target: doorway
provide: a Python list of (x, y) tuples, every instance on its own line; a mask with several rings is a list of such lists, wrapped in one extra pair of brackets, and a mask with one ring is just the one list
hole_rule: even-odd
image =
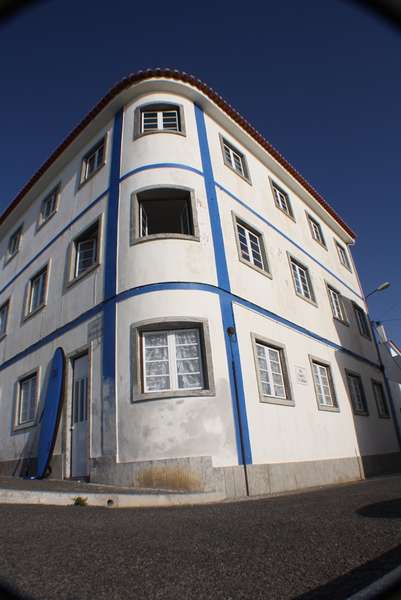
[(89, 388), (88, 384), (89, 370), (89, 361), (88, 352), (81, 355), (73, 360), (72, 397), (71, 424), (71, 478), (87, 478), (89, 475), (89, 462), (88, 458), (89, 442), (88, 438), (89, 428)]

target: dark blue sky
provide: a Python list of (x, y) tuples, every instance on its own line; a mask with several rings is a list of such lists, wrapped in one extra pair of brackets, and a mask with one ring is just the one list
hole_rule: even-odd
[(113, 84), (128, 73), (154, 66), (177, 68), (194, 74), (213, 87), (257, 127), (323, 195), (359, 235), (354, 254), (365, 291), (369, 291), (385, 280), (391, 281), (391, 289), (371, 297), (371, 317), (377, 319), (400, 319), (386, 323), (389, 333), (401, 344), (401, 280), (400, 274), (401, 196), (401, 33), (377, 17), (344, 0), (282, 0), (214, 2), (132, 2), (121, 0), (70, 0), (48, 2), (20, 14), (0, 26), (1, 111), (0, 163), (2, 167), (0, 209), (4, 209), (27, 180), (82, 117)]

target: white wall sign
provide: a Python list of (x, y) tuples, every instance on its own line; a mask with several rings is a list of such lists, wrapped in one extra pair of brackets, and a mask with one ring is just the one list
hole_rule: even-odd
[(298, 384), (307, 385), (308, 381), (307, 376), (307, 372), (306, 368), (299, 366), (295, 366), (296, 377), (296, 381)]

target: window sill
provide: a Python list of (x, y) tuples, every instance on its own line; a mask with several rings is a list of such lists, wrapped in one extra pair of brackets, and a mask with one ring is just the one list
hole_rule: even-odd
[(182, 399), (196, 397), (200, 397), (215, 396), (215, 389), (189, 389), (187, 390), (175, 390), (160, 392), (153, 392), (139, 393), (131, 398), (131, 403), (134, 404), (140, 402), (164, 399)]
[(104, 161), (101, 165), (84, 180), (82, 182), (80, 179), (80, 182), (78, 186), (78, 191), (80, 191), (85, 185), (87, 183), (93, 179), (102, 169), (105, 166), (106, 162)]
[(183, 131), (176, 131), (170, 130), (159, 129), (155, 130), (151, 130), (146, 132), (142, 132), (134, 135), (133, 137), (133, 141), (135, 141), (138, 139), (146, 137), (150, 135), (161, 134), (170, 134), (177, 135), (182, 137), (186, 137), (186, 133)]
[(79, 282), (92, 273), (100, 266), (100, 262), (97, 262), (82, 273), (78, 276), (74, 278), (67, 281), (66, 288), (68, 289), (75, 285), (75, 284)]
[(344, 264), (340, 261), (340, 265), (343, 267), (352, 274), (352, 270), (350, 266), (349, 268), (348, 266)]
[(284, 210), (279, 206), (275, 203), (276, 208), (287, 217), (295, 223), (296, 223), (296, 221), (295, 217), (286, 211)]
[(1, 334), (0, 335), (0, 342), (6, 338), (7, 337), (7, 333), (6, 332)]
[(353, 409), (353, 414), (356, 416), (360, 416), (367, 417), (369, 416), (369, 412), (367, 411), (360, 411)]
[(336, 406), (326, 406), (319, 404), (318, 405), (318, 410), (325, 412), (334, 412), (338, 413), (340, 412), (340, 408)]
[(264, 397), (260, 397), (260, 402), (264, 404), (272, 404), (277, 405), (290, 406), (294, 407), (296, 402), (290, 399), (283, 399), (267, 396), (262, 396)]
[(333, 320), (347, 327), (349, 327), (349, 323), (348, 322), (338, 318), (338, 317), (333, 316)]
[(36, 233), (38, 233), (52, 218), (56, 215), (57, 211), (56, 209), (46, 220), (41, 221), (39, 220), (36, 227)]
[(391, 420), (391, 416), (389, 415), (378, 414), (378, 418), (382, 419)]
[(23, 321), (24, 322), (28, 321), (28, 320), (36, 315), (48, 305), (45, 303), (43, 303), (34, 310), (24, 316)]
[(191, 241), (200, 242), (200, 237), (195, 235), (191, 235), (174, 233), (164, 233), (160, 234), (153, 234), (142, 237), (131, 239), (131, 246), (134, 245), (144, 243), (150, 241), (161, 240), (174, 239)]
[(312, 239), (321, 247), (327, 251), (328, 251), (327, 245), (318, 240), (312, 236)]
[(295, 290), (295, 295), (313, 306), (318, 308), (318, 305), (316, 301), (309, 299), (304, 296), (300, 294)]
[(371, 335), (362, 334), (364, 333), (359, 332), (361, 337), (362, 337), (368, 341), (371, 342), (372, 340), (370, 336)]
[(268, 271), (259, 267), (248, 261), (241, 256), (239, 256), (239, 262), (243, 264), (263, 275), (269, 278), (269, 279), (273, 279), (272, 274)]
[(36, 426), (36, 419), (33, 420), (22, 424), (16, 425), (14, 426), (13, 433), (18, 433), (26, 431), (31, 429)]
[(233, 168), (230, 164), (225, 161), (224, 162), (225, 166), (228, 168), (238, 176), (252, 186), (252, 183), (250, 177), (244, 175), (240, 172)]
[(18, 249), (18, 251), (11, 255), (12, 256), (7, 256), (4, 262), (4, 267), (5, 267), (18, 255), (19, 251)]

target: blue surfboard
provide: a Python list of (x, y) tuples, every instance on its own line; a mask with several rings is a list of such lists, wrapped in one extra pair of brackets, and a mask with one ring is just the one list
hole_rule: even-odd
[(65, 357), (63, 349), (59, 347), (55, 352), (51, 363), (50, 372), (43, 409), (39, 424), (40, 429), (39, 434), (36, 467), (36, 473), (30, 479), (42, 479), (46, 474), (54, 448), (60, 419), (63, 398), (64, 386)]

